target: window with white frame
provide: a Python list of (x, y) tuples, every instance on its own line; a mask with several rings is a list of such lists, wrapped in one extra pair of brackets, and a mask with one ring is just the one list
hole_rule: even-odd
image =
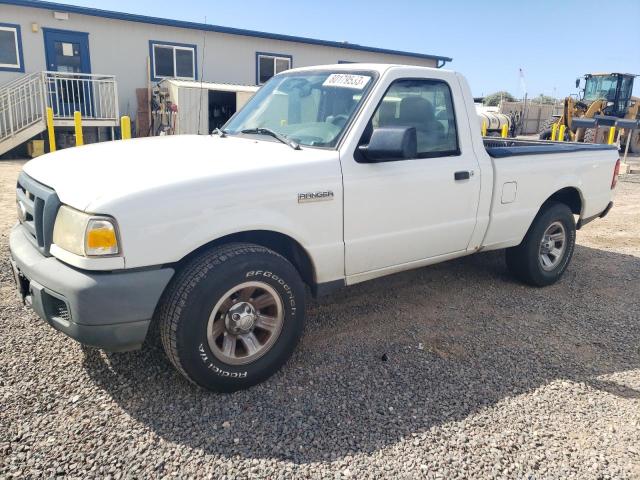
[(268, 54), (264, 53), (257, 53), (257, 83), (261, 85), (275, 75), (291, 68), (292, 57), (285, 55)]
[(20, 31), (19, 25), (6, 24), (0, 23), (0, 70), (20, 71), (24, 71), (24, 67), (22, 63), (22, 57)]
[(197, 76), (196, 67), (196, 45), (175, 44), (156, 42), (151, 42), (152, 72), (152, 76), (154, 80), (159, 80), (165, 78), (174, 78), (195, 80)]

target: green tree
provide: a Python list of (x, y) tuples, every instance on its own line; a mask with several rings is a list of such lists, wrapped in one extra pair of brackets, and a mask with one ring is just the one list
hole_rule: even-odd
[(512, 102), (517, 100), (513, 95), (508, 92), (504, 91), (499, 91), (486, 96), (485, 95), (483, 104), (486, 106), (498, 106), (501, 100)]
[(558, 101), (555, 98), (547, 95), (539, 94), (538, 96), (531, 99), (531, 102), (541, 104), (554, 104)]

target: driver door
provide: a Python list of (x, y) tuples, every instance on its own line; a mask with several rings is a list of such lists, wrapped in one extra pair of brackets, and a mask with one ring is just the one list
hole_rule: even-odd
[[(359, 144), (367, 144), (373, 128), (385, 126), (403, 126), (416, 128), (418, 140), (418, 154), (416, 158), (378, 163), (367, 163), (355, 148), (343, 159), (345, 264), (346, 275), (351, 276), (398, 267), (431, 258), (466, 250), (475, 227), (480, 188), (479, 167), (473, 151), (466, 121), (461, 127), (457, 118), (465, 120), (467, 115), (460, 86), (437, 78), (423, 78), (413, 79), (399, 78), (391, 83), (362, 134)], [(468, 178), (461, 178), (459, 172), (468, 172)]]

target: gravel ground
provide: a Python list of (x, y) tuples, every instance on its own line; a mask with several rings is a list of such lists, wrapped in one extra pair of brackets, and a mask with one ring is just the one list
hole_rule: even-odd
[(7, 235), (15, 214), (13, 189), (20, 162), (0, 162), (0, 458), (0, 477), (160, 477), (164, 476), (234, 478), (640, 478), (640, 185), (634, 176), (619, 184), (616, 207), (606, 219), (592, 223), (580, 232), (573, 262), (559, 285), (537, 290), (515, 283), (506, 272), (502, 252), (486, 253), (356, 286), (310, 305), (308, 325), (302, 344), (286, 367), (267, 383), (232, 395), (214, 395), (195, 388), (179, 377), (157, 347), (134, 353), (112, 354), (86, 349), (42, 323), (17, 302), (7, 263)]

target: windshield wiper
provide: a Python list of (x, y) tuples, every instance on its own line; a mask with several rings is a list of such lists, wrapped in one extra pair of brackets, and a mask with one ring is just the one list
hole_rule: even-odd
[(227, 136), (227, 132), (223, 129), (217, 128), (212, 131), (212, 135), (218, 135), (222, 138), (224, 138)]
[(296, 142), (268, 128), (261, 127), (259, 128), (244, 129), (239, 133), (246, 134), (269, 135), (283, 143), (289, 146), (295, 150), (300, 150), (300, 145)]

